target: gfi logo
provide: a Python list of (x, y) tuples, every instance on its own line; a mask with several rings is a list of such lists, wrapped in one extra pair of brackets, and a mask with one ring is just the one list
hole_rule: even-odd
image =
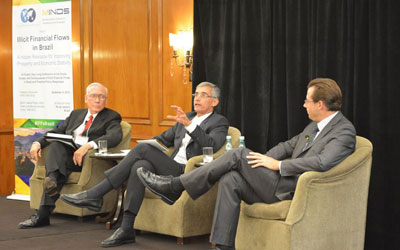
[(36, 17), (36, 13), (34, 9), (32, 8), (28, 9), (27, 11), (27, 9), (23, 9), (21, 12), (21, 21), (24, 23), (28, 22), (32, 22), (34, 21)]
[(70, 12), (69, 8), (60, 8), (56, 9), (52, 9), (42, 10), (42, 14), (43, 16), (52, 15), (60, 15), (69, 14)]

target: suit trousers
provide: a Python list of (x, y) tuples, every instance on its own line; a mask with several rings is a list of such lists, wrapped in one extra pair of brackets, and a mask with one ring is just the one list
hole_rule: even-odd
[(276, 187), (280, 177), (280, 173), (263, 167), (253, 168), (249, 165), (246, 157), (251, 150), (242, 148), (232, 150), (208, 164), (191, 172), (181, 175), (180, 179), (185, 189), (192, 198), (196, 199), (207, 191), (218, 181), (218, 194), (214, 213), (213, 224), (211, 235), (211, 242), (218, 244), (234, 247), (234, 244), (238, 222), (240, 209), (240, 204), (242, 200), (250, 204), (257, 202), (272, 203), (279, 201), (275, 194)]
[[(60, 142), (53, 142), (48, 146), (48, 152), (47, 152), (45, 165), (46, 169), (46, 176), (49, 176), (50, 173), (56, 173), (57, 177), (56, 183), (58, 192), (60, 192), (62, 188), (65, 184), (69, 176), (73, 172), (81, 172), (81, 166), (75, 165), (73, 161), (73, 157), (75, 150), (70, 146)], [(51, 197), (44, 193), (42, 195), (41, 205), (51, 206), (55, 206), (55, 202), (60, 197), (58, 195)]]
[(137, 175), (136, 170), (141, 167), (145, 168), (156, 174), (163, 175), (180, 176), (184, 171), (185, 165), (178, 163), (162, 152), (151, 145), (145, 144), (137, 144), (119, 164), (105, 172), (106, 177), (111, 184), (115, 189), (119, 188), (126, 180), (127, 182), (126, 202), (124, 206), (124, 211), (128, 211), (137, 215), (143, 200), (145, 191), (145, 187), (142, 183)]

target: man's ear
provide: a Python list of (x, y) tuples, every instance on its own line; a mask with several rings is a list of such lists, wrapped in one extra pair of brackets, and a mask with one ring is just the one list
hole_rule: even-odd
[(219, 104), (219, 99), (217, 98), (213, 98), (213, 101), (212, 106), (215, 107)]
[(320, 110), (327, 110), (327, 109), (324, 102), (321, 100), (317, 102), (318, 106)]

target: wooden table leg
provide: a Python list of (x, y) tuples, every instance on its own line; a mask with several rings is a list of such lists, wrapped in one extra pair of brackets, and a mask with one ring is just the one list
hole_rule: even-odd
[(121, 215), (121, 210), (122, 212), (123, 206), (124, 196), (126, 188), (126, 183), (125, 183), (118, 189), (118, 193), (116, 203), (112, 211), (109, 213), (104, 217), (97, 216), (96, 219), (96, 223), (105, 222), (106, 224), (106, 228), (109, 229), (113, 228), (113, 227), (118, 221)]

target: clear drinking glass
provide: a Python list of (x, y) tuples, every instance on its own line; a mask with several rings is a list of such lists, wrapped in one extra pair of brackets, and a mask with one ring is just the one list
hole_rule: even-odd
[(99, 140), (98, 143), (98, 151), (100, 154), (104, 154), (107, 153), (107, 140)]
[(212, 161), (213, 159), (213, 148), (211, 147), (203, 147), (203, 163), (208, 163)]

